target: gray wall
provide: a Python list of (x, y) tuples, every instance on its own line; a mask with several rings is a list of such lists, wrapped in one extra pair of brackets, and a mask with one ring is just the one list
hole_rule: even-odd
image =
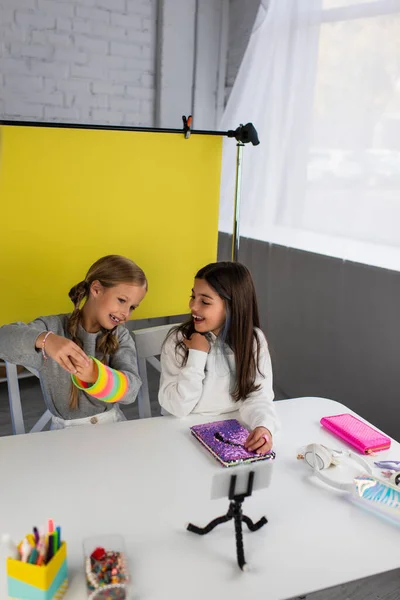
[(226, 76), (226, 101), (230, 93), (251, 34), (252, 29), (257, 13), (260, 4), (260, 0), (230, 0), (229, 5), (229, 31), (228, 52)]
[(159, 0), (158, 11), (158, 21), (157, 52), (158, 62), (156, 92), (156, 125), (163, 127), (182, 127), (181, 115), (193, 114), (193, 127), (197, 129), (216, 129), (223, 109), (225, 88), (229, 17), (229, 0)]
[[(262, 324), (271, 348), (277, 397), (321, 396), (334, 399), (341, 402), (375, 424), (396, 439), (400, 439), (400, 379), (399, 356), (400, 326), (400, 273), (248, 239), (241, 239), (239, 260), (248, 266), (254, 276), (259, 300)], [(220, 234), (219, 259), (230, 259), (230, 235)]]

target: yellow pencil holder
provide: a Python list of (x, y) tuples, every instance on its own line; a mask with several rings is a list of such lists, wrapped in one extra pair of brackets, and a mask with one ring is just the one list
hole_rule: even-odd
[(67, 557), (66, 544), (64, 541), (59, 549), (47, 565), (39, 566), (8, 558), (7, 563), (8, 595), (9, 600), (58, 600), (63, 597), (68, 587), (67, 566)]

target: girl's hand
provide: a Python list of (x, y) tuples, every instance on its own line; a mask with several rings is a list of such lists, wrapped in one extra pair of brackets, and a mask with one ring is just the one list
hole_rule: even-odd
[[(88, 368), (91, 362), (89, 358), (81, 348), (71, 340), (53, 333), (47, 336), (45, 344), (45, 351), (46, 355), (54, 360), (65, 370), (70, 373), (75, 374), (77, 373), (77, 368)], [(43, 340), (47, 332), (44, 332), (38, 336), (35, 344), (36, 348), (41, 349)]]
[[(268, 429), (264, 427), (260, 426), (255, 428), (249, 435), (244, 445), (245, 448), (249, 451), (254, 451), (258, 454), (265, 454), (271, 450), (273, 443), (272, 435)], [(263, 436), (267, 435), (267, 439)]]
[(184, 338), (184, 343), (188, 349), (192, 349), (202, 351), (208, 353), (210, 349), (210, 344), (205, 335), (194, 332), (189, 339)]
[(83, 368), (79, 365), (75, 364), (74, 359), (71, 359), (73, 363), (74, 363), (76, 367), (76, 376), (82, 381), (88, 383), (96, 383), (98, 376), (98, 367), (93, 359), (89, 358), (89, 365)]

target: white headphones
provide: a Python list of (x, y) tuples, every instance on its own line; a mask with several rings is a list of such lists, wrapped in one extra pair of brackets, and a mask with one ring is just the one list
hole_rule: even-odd
[(305, 462), (313, 469), (316, 476), (325, 483), (334, 488), (342, 490), (352, 490), (353, 484), (349, 482), (339, 482), (332, 479), (324, 473), (322, 471), (329, 468), (332, 465), (336, 465), (340, 464), (339, 457), (346, 457), (358, 463), (368, 474), (372, 474), (372, 470), (369, 464), (362, 457), (347, 451), (338, 451), (332, 450), (322, 445), (314, 443), (315, 444), (309, 444), (305, 449), (303, 454), (297, 455), (301, 458), (304, 458)]
[(391, 474), (389, 479), (392, 484), (396, 486), (400, 486), (400, 471), (396, 471)]

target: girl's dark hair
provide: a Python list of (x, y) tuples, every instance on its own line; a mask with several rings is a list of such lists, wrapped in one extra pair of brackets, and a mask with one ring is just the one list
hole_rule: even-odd
[[(116, 255), (108, 255), (101, 258), (90, 267), (84, 280), (73, 286), (69, 292), (69, 296), (74, 305), (74, 309), (69, 318), (67, 324), (67, 330), (72, 339), (81, 349), (84, 345), (78, 336), (78, 327), (82, 319), (81, 303), (89, 297), (91, 284), (97, 280), (106, 288), (111, 288), (121, 283), (133, 284), (143, 288), (148, 286), (146, 277), (142, 269), (131, 260), (122, 256)], [(118, 339), (113, 330), (102, 329), (102, 335), (97, 338), (97, 349), (102, 355), (102, 362), (106, 362), (106, 357), (114, 354), (118, 348)], [(72, 383), (70, 397), (70, 408), (75, 410), (78, 406), (78, 389)]]
[[(256, 374), (259, 368), (260, 343), (255, 328), (260, 328), (259, 314), (254, 284), (249, 270), (242, 263), (223, 261), (209, 264), (198, 271), (194, 278), (205, 280), (225, 302), (226, 318), (225, 323), (218, 337), (221, 344), (226, 343), (232, 350), (234, 354), (236, 370), (236, 377), (235, 386), (232, 392), (232, 396), (235, 401), (244, 400), (253, 392), (258, 390), (259, 386), (255, 385)], [(176, 335), (176, 354), (180, 356), (182, 366), (186, 364), (189, 351), (177, 333), (181, 332), (185, 338), (190, 338), (195, 331), (192, 318), (178, 327), (173, 329), (169, 335)]]

